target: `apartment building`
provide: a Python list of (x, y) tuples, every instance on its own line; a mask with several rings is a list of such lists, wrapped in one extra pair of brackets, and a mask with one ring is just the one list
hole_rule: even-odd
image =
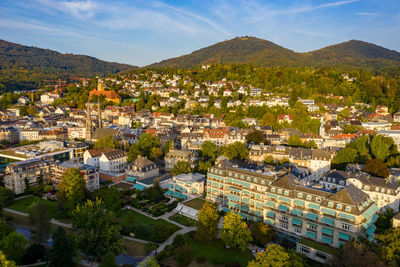
[(197, 159), (197, 155), (193, 152), (189, 150), (188, 150), (169, 149), (171, 150), (166, 154), (164, 158), (166, 171), (170, 171), (179, 161), (183, 161), (188, 162), (192, 169), (193, 168), (195, 167), (195, 162)]
[(96, 167), (85, 164), (80, 163), (76, 161), (67, 161), (62, 163), (57, 163), (52, 166), (51, 169), (50, 181), (57, 185), (58, 183), (62, 181), (64, 173), (70, 169), (74, 168), (78, 169), (83, 176), (85, 183), (86, 190), (93, 191), (100, 187), (99, 178), (99, 171)]
[(312, 173), (313, 177), (317, 177), (325, 172), (330, 170), (331, 159), (331, 155), (328, 151), (317, 149), (311, 149), (295, 147), (276, 146), (260, 145), (251, 145), (249, 148), (249, 160), (255, 162), (263, 162), (266, 157), (271, 156), (277, 161), (281, 160), (286, 159), (300, 167), (304, 167), (309, 168)]
[(19, 134), (17, 130), (13, 127), (1, 127), (0, 130), (0, 140), (3, 140), (8, 142), (12, 144), (19, 142)]
[(39, 185), (38, 184), (41, 180), (46, 184), (49, 178), (50, 170), (50, 165), (45, 161), (41, 159), (32, 159), (24, 161), (12, 163), (6, 167), (5, 171), (4, 180), (5, 187), (9, 188), (16, 194), (22, 194), (25, 189), (27, 184), (31, 186)]
[(297, 243), (297, 251), (305, 254), (309, 257), (321, 262), (327, 262), (332, 256), (328, 251), (336, 248), (353, 238), (364, 236), (370, 240), (374, 239), (375, 222), (378, 217), (376, 212), (380, 209), (368, 195), (352, 184), (336, 192), (332, 192), (311, 187), (302, 186), (293, 175), (268, 172), (258, 172), (237, 167), (225, 159), (218, 159), (215, 166), (211, 167), (207, 175), (207, 200), (215, 202), (226, 211), (233, 211), (239, 214), (245, 219), (256, 221), (263, 221), (274, 227), (279, 235)]
[(83, 155), (84, 163), (98, 168), (102, 171), (111, 172), (125, 172), (127, 165), (127, 156), (126, 152), (118, 149), (113, 149), (106, 148), (102, 149), (90, 149), (85, 151)]
[(198, 196), (203, 194), (205, 185), (205, 175), (197, 173), (184, 173), (186, 174), (181, 174), (173, 177), (172, 181), (168, 182), (168, 190), (165, 194), (179, 199), (185, 199), (189, 196), (190, 197)]

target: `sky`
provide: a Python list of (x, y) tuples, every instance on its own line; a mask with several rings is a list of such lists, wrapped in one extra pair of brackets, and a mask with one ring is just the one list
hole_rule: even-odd
[(104, 60), (142, 66), (169, 58), (183, 55), (204, 47), (239, 36), (252, 36), (268, 40), (287, 48), (299, 52), (305, 52), (353, 39), (374, 43), (390, 49), (400, 51), (400, 0), (229, 0), (178, 0), (172, 1), (132, 0), (0, 0), (0, 39), (25, 45), (51, 49), (64, 53), (89, 55)]

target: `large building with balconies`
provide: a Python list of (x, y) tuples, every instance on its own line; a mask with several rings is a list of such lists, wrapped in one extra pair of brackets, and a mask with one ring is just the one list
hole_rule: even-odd
[(207, 200), (217, 203), (224, 211), (233, 211), (239, 214), (245, 219), (255, 221), (262, 221), (273, 226), (279, 235), (297, 243), (297, 251), (305, 254), (309, 257), (321, 262), (327, 262), (332, 256), (332, 251), (351, 239), (363, 236), (370, 240), (374, 239), (375, 222), (378, 216), (376, 213), (379, 209), (370, 196), (351, 184), (336, 192), (301, 185), (295, 176), (283, 171), (279, 172), (253, 171), (249, 169), (239, 168), (225, 159), (219, 159), (214, 166), (210, 168), (207, 177)]

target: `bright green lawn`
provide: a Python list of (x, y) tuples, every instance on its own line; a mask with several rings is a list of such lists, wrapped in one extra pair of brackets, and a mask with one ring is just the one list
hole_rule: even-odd
[[(181, 228), (163, 219), (159, 219), (155, 220), (147, 216), (141, 214), (133, 210), (125, 210), (119, 215), (118, 219), (122, 226), (133, 228), (134, 233), (136, 238), (153, 241), (150, 238), (150, 236), (153, 231), (154, 227), (162, 225), (166, 232), (168, 231), (170, 235), (175, 232), (181, 229)], [(133, 214), (133, 222), (130, 222), (129, 214)], [(145, 231), (142, 229), (146, 229)]]
[(177, 213), (169, 217), (169, 220), (172, 220), (182, 225), (187, 226), (195, 226), (197, 225), (197, 221), (193, 219), (187, 217), (183, 215)]
[(208, 201), (205, 200), (200, 198), (197, 198), (190, 200), (183, 203), (181, 203), (187, 206), (191, 207), (195, 209), (200, 210), (205, 203), (206, 202)]
[(189, 234), (184, 234), (185, 242), (192, 250), (195, 258), (204, 258), (208, 262), (214, 264), (224, 264), (235, 261), (241, 264), (241, 266), (246, 266), (249, 261), (253, 259), (252, 253), (248, 249), (244, 252), (236, 249), (226, 249), (224, 244), (221, 239), (217, 239), (210, 242), (205, 242), (194, 239), (189, 236)]
[(57, 218), (58, 216), (58, 212), (57, 205), (56, 201), (45, 200), (40, 198), (40, 197), (35, 196), (32, 196), (20, 199), (19, 199), (11, 203), (7, 208), (26, 213), (29, 213), (30, 209), (34, 206), (33, 205), (40, 201), (42, 203), (46, 206), (48, 212), (50, 217), (53, 218)]

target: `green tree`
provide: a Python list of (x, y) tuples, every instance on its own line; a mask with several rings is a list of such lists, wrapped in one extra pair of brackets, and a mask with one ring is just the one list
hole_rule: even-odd
[(76, 266), (74, 259), (76, 255), (76, 249), (74, 243), (67, 235), (63, 227), (58, 226), (52, 234), (53, 243), (51, 247), (48, 252), (48, 267), (65, 267)]
[(7, 205), (11, 203), (15, 197), (15, 193), (10, 189), (2, 186), (0, 186), (0, 211)]
[(266, 164), (273, 165), (275, 164), (275, 160), (273, 156), (266, 156), (264, 159), (264, 163)]
[(382, 212), (380, 213), (378, 218), (376, 222), (373, 224), (376, 226), (376, 230), (375, 233), (380, 234), (381, 234), (388, 230), (392, 228), (393, 224), (393, 218), (395, 214), (393, 210), (394, 209), (389, 208)]
[(260, 124), (264, 126), (273, 126), (275, 124), (276, 120), (275, 116), (272, 113), (268, 112), (266, 113), (265, 113), (261, 120)]
[(215, 205), (208, 202), (206, 202), (199, 211), (197, 216), (198, 220), (197, 227), (196, 237), (201, 240), (211, 240), (215, 239), (218, 233), (218, 226), (219, 218), (218, 211)]
[(62, 181), (58, 185), (59, 190), (65, 194), (66, 200), (66, 204), (67, 208), (71, 209), (71, 210), (75, 208), (78, 204), (83, 202), (85, 199), (85, 183), (84, 178), (79, 169), (75, 168), (71, 168), (66, 171), (63, 175)]
[(343, 128), (343, 133), (348, 134), (352, 134), (356, 133), (362, 129), (362, 127), (358, 125), (354, 125), (348, 124)]
[(287, 266), (289, 262), (290, 258), (290, 256), (288, 252), (282, 247), (278, 245), (273, 244), (268, 246), (264, 252), (260, 252), (256, 254), (256, 259), (249, 262), (248, 267), (280, 267)]
[(262, 144), (266, 143), (265, 142), (265, 137), (263, 132), (258, 130), (257, 130), (250, 132), (246, 137), (246, 139), (247, 143)]
[(365, 165), (365, 171), (372, 175), (378, 176), (381, 177), (388, 177), (390, 173), (388, 168), (385, 163), (381, 159), (377, 158), (376, 159), (372, 159), (367, 161)]
[(384, 161), (389, 156), (390, 152), (391, 142), (386, 138), (380, 135), (376, 135), (372, 138), (371, 145), (371, 151), (374, 157), (378, 159), (380, 159)]
[(185, 173), (190, 173), (192, 171), (188, 162), (186, 161), (178, 161), (174, 166), (171, 171), (171, 172), (173, 175), (177, 175)]
[(128, 163), (130, 163), (136, 160), (140, 154), (140, 151), (137, 145), (136, 144), (132, 144), (129, 148), (128, 152), (127, 153), (127, 159)]
[(228, 145), (225, 152), (225, 156), (230, 160), (234, 159), (241, 160), (239, 159), (244, 160), (248, 158), (248, 151), (245, 143), (238, 142), (234, 142), (234, 143)]
[(344, 169), (347, 164), (349, 163), (353, 163), (355, 162), (358, 155), (357, 150), (355, 149), (346, 147), (338, 151), (332, 161), (332, 164), (334, 168), (340, 169)]
[(116, 140), (113, 136), (109, 135), (97, 140), (94, 144), (94, 148), (118, 148), (119, 146), (118, 140)]
[(185, 245), (183, 246), (181, 246), (175, 249), (175, 259), (179, 264), (181, 266), (187, 266), (192, 260), (193, 252), (189, 246)]
[(151, 133), (145, 133), (141, 135), (137, 143), (137, 145), (139, 149), (141, 155), (147, 157), (147, 158), (151, 158), (151, 154), (153, 146), (154, 147), (160, 147), (160, 143), (158, 137), (153, 137)]
[(334, 258), (331, 263), (332, 266), (344, 267), (351, 266), (378, 266), (376, 267), (384, 266), (380, 260), (379, 260), (377, 255), (372, 251), (368, 249), (366, 245), (360, 242), (354, 240), (350, 240), (350, 241), (340, 247), (338, 253)]
[(2, 251), (0, 249), (0, 266), (5, 267), (16, 267), (16, 265), (14, 261), (7, 260), (6, 257)]
[(215, 160), (216, 155), (218, 150), (217, 145), (213, 142), (209, 141), (205, 141), (202, 145), (201, 148), (201, 152), (202, 156), (204, 156), (208, 159)]
[(51, 224), (50, 223), (50, 219), (51, 219), (48, 213), (46, 206), (41, 202), (37, 202), (31, 209), (29, 212), (29, 218), (30, 220), (33, 224), (35, 230), (33, 232), (32, 239), (37, 242), (42, 243), (48, 240), (50, 233)]
[(241, 217), (233, 212), (229, 212), (224, 218), (224, 222), (222, 234), (222, 239), (226, 245), (232, 248), (238, 248), (245, 251), (249, 242), (253, 240), (249, 229), (246, 223), (242, 221)]
[(112, 253), (110, 252), (106, 254), (101, 258), (101, 264), (100, 262), (99, 267), (117, 267), (115, 255)]
[(1, 218), (0, 220), (0, 240), (4, 238), (3, 237), (7, 236), (9, 234), (14, 231), (14, 228), (5, 223)]
[(29, 244), (29, 242), (24, 236), (19, 234), (16, 232), (11, 232), (11, 233), (4, 237), (0, 240), (0, 250), (3, 251), (9, 260), (14, 261), (18, 264), (21, 263), (22, 256), (23, 256)]
[(157, 261), (156, 259), (149, 257), (148, 258), (147, 256), (146, 261), (143, 261), (138, 264), (138, 267), (160, 267), (160, 266)]
[(109, 252), (116, 254), (122, 253), (122, 243), (120, 233), (120, 227), (116, 220), (114, 213), (105, 209), (104, 203), (98, 198), (94, 201), (89, 200), (82, 206), (79, 204), (73, 213), (73, 226), (79, 229), (78, 238), (80, 247), (86, 254), (95, 256), (99, 259), (104, 255)]
[(121, 199), (121, 194), (118, 189), (114, 187), (104, 186), (93, 192), (94, 197), (98, 198), (102, 200), (107, 210), (114, 211), (112, 212), (118, 213), (121, 209), (122, 204)]
[(260, 221), (258, 221), (251, 226), (251, 230), (253, 238), (255, 242), (258, 246), (262, 247), (273, 240), (276, 236), (275, 230), (269, 225), (264, 223)]
[(295, 147), (299, 147), (303, 146), (303, 142), (301, 140), (298, 135), (294, 134), (295, 135), (291, 135), (288, 139), (288, 145), (291, 146)]

